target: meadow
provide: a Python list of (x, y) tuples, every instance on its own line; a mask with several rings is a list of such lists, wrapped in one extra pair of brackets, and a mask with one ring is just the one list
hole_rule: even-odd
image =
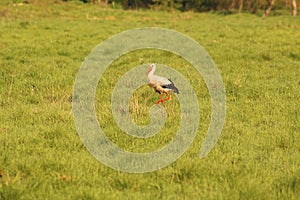
[[(68, 2), (69, 3), (0, 4), (0, 155), (0, 199), (200, 199), (300, 199), (300, 47), (300, 18), (287, 15), (279, 11), (266, 18), (245, 13), (226, 15), (219, 13), (167, 12), (146, 10), (134, 11), (108, 8), (87, 4)], [(207, 157), (200, 159), (198, 154), (210, 121), (210, 97), (205, 84), (201, 77), (188, 62), (179, 57), (168, 52), (148, 49), (128, 53), (114, 62), (104, 74), (98, 86), (95, 101), (98, 120), (106, 134), (114, 143), (128, 151), (139, 152), (150, 152), (170, 142), (179, 125), (179, 105), (175, 96), (165, 105), (169, 116), (164, 128), (160, 133), (150, 139), (138, 139), (130, 137), (119, 130), (113, 119), (110, 108), (110, 99), (113, 88), (123, 73), (138, 65), (152, 63), (161, 63), (174, 67), (188, 79), (196, 92), (201, 112), (200, 125), (195, 139), (189, 149), (176, 161), (167, 167), (154, 172), (138, 174), (126, 173), (109, 168), (98, 161), (89, 153), (77, 135), (72, 113), (72, 98), (74, 82), (78, 71), (85, 58), (97, 44), (114, 35), (126, 30), (141, 27), (157, 27), (173, 29), (193, 38), (206, 49), (216, 64), (223, 79), (226, 91), (226, 121), (219, 141)], [(137, 124), (147, 124), (149, 120), (148, 111), (158, 97), (150, 87), (146, 86), (138, 89), (131, 98), (130, 109), (132, 117)]]

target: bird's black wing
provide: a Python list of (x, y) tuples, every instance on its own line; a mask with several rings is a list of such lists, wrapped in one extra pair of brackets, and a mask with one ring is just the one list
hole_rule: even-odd
[(167, 79), (172, 83), (167, 85), (162, 85), (162, 88), (166, 88), (170, 89), (175, 93), (179, 94), (179, 90), (178, 89), (170, 79)]

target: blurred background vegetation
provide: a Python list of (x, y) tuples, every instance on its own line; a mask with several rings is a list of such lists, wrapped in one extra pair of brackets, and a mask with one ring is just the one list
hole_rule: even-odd
[(224, 12), (228, 14), (232, 13), (241, 12), (256, 13), (260, 10), (265, 10), (264, 14), (265, 16), (269, 14), (271, 10), (278, 10), (287, 9), (291, 11), (291, 14), (295, 16), (297, 13), (297, 6), (299, 10), (300, 0), (2, 0), (2, 5), (13, 3), (25, 3), (32, 4), (44, 2), (48, 3), (73, 2), (78, 2), (94, 4), (98, 4), (102, 6), (109, 6), (115, 8), (119, 8), (136, 10), (145, 9), (172, 11), (176, 10), (183, 11), (205, 12), (210, 11), (220, 11)]

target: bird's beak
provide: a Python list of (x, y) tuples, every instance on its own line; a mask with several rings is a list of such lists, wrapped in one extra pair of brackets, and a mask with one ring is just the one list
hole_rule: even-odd
[(146, 75), (148, 75), (152, 68), (150, 67), (147, 71)]

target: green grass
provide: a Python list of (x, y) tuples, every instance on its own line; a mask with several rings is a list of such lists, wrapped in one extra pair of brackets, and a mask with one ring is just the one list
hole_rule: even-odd
[[(63, 3), (65, 4), (1, 5), (0, 45), (0, 199), (158, 199), (299, 199), (300, 195), (300, 93), (300, 28), (299, 17), (275, 16), (264, 19), (255, 15), (241, 14), (227, 15), (174, 12), (170, 13), (147, 11), (140, 12), (116, 10), (75, 3)], [(130, 53), (115, 61), (105, 73), (97, 91), (96, 100), (97, 117), (111, 140), (128, 151), (141, 152), (150, 152), (170, 142), (179, 125), (172, 126), (170, 120), (178, 120), (178, 103), (175, 97), (165, 105), (170, 115), (162, 132), (153, 138), (145, 139), (134, 139), (121, 132), (113, 121), (110, 111), (110, 95), (114, 85), (122, 74), (136, 65), (154, 62), (166, 64), (175, 68), (188, 78), (196, 91), (201, 111), (200, 126), (193, 144), (183, 156), (168, 167), (151, 173), (131, 174), (116, 171), (107, 167), (99, 162), (86, 150), (76, 132), (71, 109), (73, 87), (77, 72), (84, 59), (94, 47), (107, 38), (124, 30), (140, 27), (151, 27), (153, 26), (174, 29), (195, 39), (206, 49), (215, 61), (222, 76), (226, 88), (227, 108), (226, 122), (221, 136), (216, 146), (205, 159), (198, 159), (199, 149), (207, 130), (210, 119), (210, 98), (203, 80), (188, 63), (179, 57), (169, 53), (153, 50), (145, 50)], [(145, 124), (149, 121), (148, 109), (158, 97), (149, 87), (142, 87), (135, 93), (130, 105), (133, 118), (138, 124)]]

